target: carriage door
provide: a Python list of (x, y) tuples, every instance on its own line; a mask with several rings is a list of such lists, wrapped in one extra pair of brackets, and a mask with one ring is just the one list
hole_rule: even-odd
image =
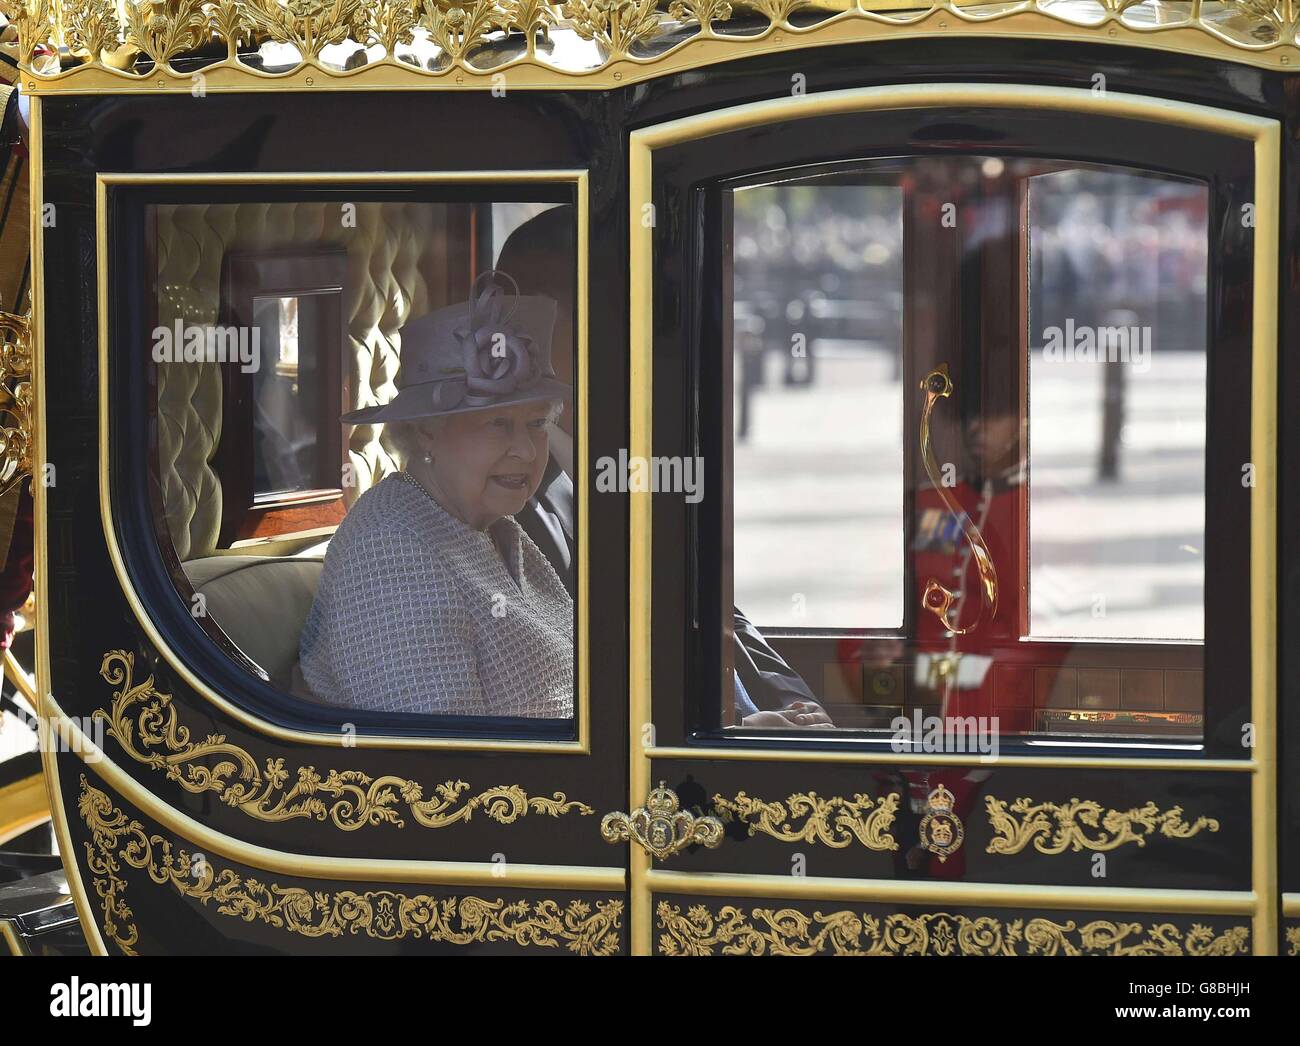
[[(402, 119), (443, 130), (395, 151), (386, 101), (372, 92), (335, 92), (328, 102), (286, 90), (258, 96), (258, 135), (249, 137), (247, 96), (218, 92), (203, 101), (204, 134), (195, 133), (191, 96), (37, 101), (41, 196), (61, 217), (45, 231), (36, 294), (47, 374), (84, 377), (46, 385), (43, 459), (58, 463), (59, 481), (40, 492), (53, 572), (41, 571), (43, 716), (60, 734), (45, 753), (63, 859), (92, 950), (112, 954), (612, 954), (627, 951), (626, 862), (598, 830), (625, 781), (625, 498), (587, 499), (587, 450), (625, 442), (622, 401), (586, 389), (624, 387), (624, 353), (587, 348), (618, 345), (625, 314), (606, 283), (621, 266), (619, 241), (590, 244), (589, 228), (619, 217), (623, 200), (593, 199), (590, 147), (527, 93), (403, 92)], [(556, 415), (529, 416), (530, 440), (546, 439), (545, 512), (525, 505), (548, 559), (506, 525), (499, 549), (465, 517), (442, 514), (400, 470), (444, 453), (467, 476), (509, 439), (514, 457), (522, 425), (469, 395), (469, 375), (489, 372), (523, 392), (540, 379), (549, 356)], [(434, 448), (423, 407), (433, 402), (466, 426), (471, 450)], [(445, 542), (383, 505), (390, 493), (461, 535)], [(433, 557), (483, 551), (450, 594)], [(544, 585), (549, 616), (545, 665), (529, 617)], [(348, 534), (383, 538), (384, 547), (348, 547)], [(412, 412), (373, 413), (407, 393)], [(355, 129), (346, 157), (337, 149), (337, 126)], [(529, 133), (549, 147), (519, 160)], [(506, 566), (511, 550), (530, 557), (523, 570)], [(415, 541), (434, 551), (421, 562), (407, 554)], [(402, 421), (425, 423), (423, 448)], [(451, 155), (446, 137), (475, 144)], [(359, 579), (345, 594), (338, 571)]]
[(677, 823), (635, 851), (632, 869), (632, 946), (664, 953), (1269, 953), (1279, 947), (1274, 819), (1273, 453), (1276, 124), (1228, 112), (1142, 97), (1023, 86), (935, 86), (852, 90), (759, 103), (637, 131), (631, 145), (633, 461), (646, 475), (632, 495), (632, 715), (632, 802)]

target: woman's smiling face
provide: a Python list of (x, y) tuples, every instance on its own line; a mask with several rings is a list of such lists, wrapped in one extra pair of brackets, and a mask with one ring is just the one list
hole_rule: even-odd
[(518, 514), (539, 486), (549, 457), (548, 427), (555, 414), (555, 405), (544, 400), (450, 415), (438, 421), (436, 427), (422, 426), (421, 431), (429, 442), (426, 450), (433, 462), (420, 470), (434, 496), (447, 510), (477, 530), (485, 529), (502, 516)]

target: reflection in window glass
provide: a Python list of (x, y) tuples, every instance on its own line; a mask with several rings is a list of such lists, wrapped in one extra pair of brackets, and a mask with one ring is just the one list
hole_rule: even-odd
[(572, 737), (575, 708), (575, 500), (572, 445), (577, 239), (572, 187), (556, 183), (497, 200), (462, 187), (441, 199), (399, 201), (349, 196), (342, 221), (339, 202), (314, 199), (155, 205), (144, 226), (158, 231), (149, 246), (157, 399), (152, 435), (159, 531), (175, 551), (177, 585), (201, 627), (240, 653), (244, 666), (304, 700), (351, 711), (491, 717), (477, 726), (491, 733)]
[(1207, 198), (1205, 186), (1109, 171), (1073, 170), (1036, 177), (1029, 187), (1031, 272), (1030, 291), (1030, 633), (1036, 637), (1203, 638), (1205, 475)]
[(732, 617), (720, 622), (722, 726), (790, 731), (877, 729), (920, 743), (918, 731), (960, 729), (942, 750), (987, 753), (1001, 736), (1200, 740), (1204, 721), (1203, 656), (1209, 199), (1203, 183), (1037, 158), (950, 155), (881, 160), (731, 191), (732, 256), (722, 275), (733, 295), (732, 367), (721, 403), (731, 402), (732, 498), (719, 514), (731, 555)]
[(300, 370), (298, 352), (298, 297), (257, 297), (253, 303), (253, 314), (261, 348), (269, 365), (260, 367), (253, 374), (255, 496), (307, 489), (315, 484), (321, 466), (318, 461), (314, 401), (318, 394), (313, 356), (306, 357), (307, 366)]
[(902, 190), (892, 185), (801, 184), (746, 188), (734, 192), (734, 447), (733, 486), (735, 599), (755, 621), (770, 627), (898, 627), (903, 619), (902, 275)]

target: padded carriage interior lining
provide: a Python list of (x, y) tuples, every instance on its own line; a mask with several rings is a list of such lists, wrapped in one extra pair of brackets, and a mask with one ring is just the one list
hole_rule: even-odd
[(286, 690), (296, 690), (294, 669), (297, 662), (299, 634), (315, 595), (323, 566), (323, 556), (280, 558), (226, 555), (185, 562), (184, 570), (196, 594), (203, 597), (204, 609), (248, 658), (262, 667), (275, 685)]
[[(414, 310), (417, 315), (444, 304), (449, 247), (444, 204), (356, 203), (356, 221), (345, 226), (341, 205), (335, 202), (158, 205), (157, 209), (159, 322), (219, 323), (222, 260), (228, 252), (283, 250), (308, 246), (345, 247), (349, 263), (344, 305), (346, 333), (345, 370), (353, 407), (390, 399), (399, 367), (399, 329)], [(313, 545), (309, 555), (281, 558), (251, 555), (215, 555), (222, 516), (222, 489), (212, 463), (221, 436), (222, 384), (219, 364), (172, 363), (158, 365), (158, 462), (166, 526), (193, 590), (204, 597), (207, 613), (242, 651), (284, 689), (300, 692), (300, 673), (296, 671), (299, 635), (314, 596), (323, 561), (324, 544)], [(397, 467), (381, 427), (356, 426), (347, 447), (355, 484), (344, 489), (349, 502)]]
[[(414, 310), (417, 315), (442, 305), (448, 280), (447, 259), (455, 256), (447, 240), (445, 205), (429, 203), (356, 203), (356, 222), (345, 227), (340, 203), (302, 202), (283, 204), (258, 203), (161, 205), (157, 207), (159, 322), (181, 318), (188, 324), (216, 324), (219, 318), (222, 259), (229, 252), (341, 246), (347, 249), (348, 273), (344, 307), (346, 329), (345, 366), (353, 407), (392, 398), (399, 362), (398, 330)], [(221, 436), (222, 389), (219, 364), (159, 364), (158, 385), (159, 470), (167, 525), (181, 562), (210, 555), (216, 548), (222, 508), (220, 483), (211, 463)], [(353, 428), (348, 449), (356, 483), (346, 490), (351, 501), (396, 466), (380, 427), (360, 426)]]

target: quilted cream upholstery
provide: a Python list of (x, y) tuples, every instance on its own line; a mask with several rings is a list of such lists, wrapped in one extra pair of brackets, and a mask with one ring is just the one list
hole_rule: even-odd
[[(448, 303), (448, 254), (457, 262), (464, 255), (448, 249), (444, 204), (357, 203), (355, 227), (346, 226), (339, 202), (166, 205), (157, 206), (159, 323), (168, 325), (179, 316), (192, 325), (216, 323), (218, 316), (222, 259), (227, 252), (285, 249), (308, 246), (345, 246), (348, 256), (348, 283), (345, 293), (348, 381), (353, 408), (391, 397), (399, 363), (398, 329), (413, 312), (417, 315)], [(222, 508), (220, 484), (211, 464), (220, 436), (222, 386), (217, 364), (162, 364), (158, 376), (159, 465), (166, 521), (181, 561), (207, 556), (216, 547)], [(348, 453), (354, 472), (349, 501), (396, 467), (380, 427), (360, 426), (353, 430)]]
[(313, 601), (323, 567), (322, 557), (280, 558), (228, 555), (187, 562), (183, 566), (194, 591), (203, 595), (208, 613), (242, 652), (267, 672), (273, 682), (283, 689), (292, 689), (298, 656), (298, 637)]

